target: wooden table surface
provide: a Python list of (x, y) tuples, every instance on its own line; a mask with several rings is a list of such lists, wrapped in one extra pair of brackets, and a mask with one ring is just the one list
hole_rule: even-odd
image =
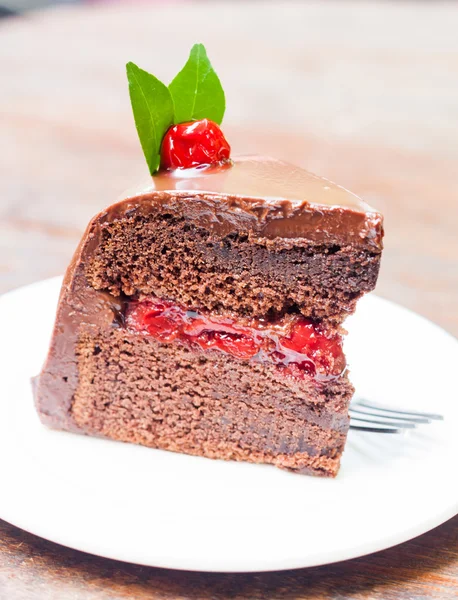
[[(228, 105), (225, 129), (236, 153), (266, 153), (295, 162), (348, 186), (384, 212), (386, 219), (386, 245), (378, 293), (423, 314), (458, 335), (458, 49), (458, 5), (453, 3), (349, 2), (243, 2), (169, 3), (66, 8), (0, 21), (0, 63), (2, 87), (0, 98), (0, 292), (62, 272), (90, 216), (147, 173), (132, 122), (123, 66), (130, 59), (163, 78), (171, 78), (184, 62), (191, 43), (204, 41), (226, 88)], [(185, 573), (128, 565), (68, 550), (0, 522), (0, 599), (162, 599), (421, 598), (458, 598), (458, 517), (435, 530), (415, 540), (371, 556), (331, 566), (282, 573), (235, 575)]]

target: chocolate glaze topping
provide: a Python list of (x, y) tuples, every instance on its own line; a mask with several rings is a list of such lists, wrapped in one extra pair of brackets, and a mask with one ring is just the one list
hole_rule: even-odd
[(103, 220), (116, 220), (135, 208), (143, 213), (153, 211), (159, 206), (164, 207), (173, 214), (184, 217), (220, 236), (242, 231), (266, 238), (304, 238), (311, 242), (319, 244), (356, 244), (380, 251), (382, 247), (383, 223), (381, 215), (352, 193), (326, 179), (312, 174), (303, 169), (271, 158), (257, 157), (241, 157), (228, 164), (220, 166), (163, 172), (156, 175), (145, 186), (134, 189), (127, 193), (126, 199), (110, 207), (103, 216)]

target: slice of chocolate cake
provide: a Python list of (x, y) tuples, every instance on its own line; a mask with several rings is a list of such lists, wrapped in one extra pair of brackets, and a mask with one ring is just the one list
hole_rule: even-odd
[(382, 247), (382, 218), (354, 195), (326, 180), (275, 159), (250, 157), (230, 160), (230, 147), (219, 127), (224, 111), (224, 93), (201, 45), (194, 46), (188, 62), (169, 87), (129, 62), (128, 77), (137, 129), (152, 177), (147, 186), (101, 212), (91, 221), (65, 277), (49, 354), (40, 377), (35, 380), (35, 400), (42, 422), (51, 427), (205, 457), (267, 463), (299, 472), (335, 476), (349, 428), (348, 406), (353, 393), (342, 350), (342, 321), (354, 310), (357, 300), (376, 285)]
[(207, 457), (270, 463), (306, 473), (336, 475), (349, 424), (348, 407), (353, 391), (342, 354), (340, 324), (354, 309), (358, 298), (375, 287), (381, 256), (382, 218), (348, 191), (297, 168), (271, 159), (245, 158), (226, 166), (155, 174), (152, 186), (99, 213), (90, 224), (65, 277), (50, 353), (36, 387), (36, 402), (42, 421), (50, 426)]

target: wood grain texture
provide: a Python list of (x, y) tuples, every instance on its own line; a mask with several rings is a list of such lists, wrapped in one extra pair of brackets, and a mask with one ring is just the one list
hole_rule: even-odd
[[(216, 2), (57, 9), (0, 22), (0, 62), (3, 92), (0, 96), (0, 291), (63, 272), (89, 218), (147, 172), (131, 117), (124, 68), (129, 59), (167, 80), (179, 69), (196, 39), (205, 43), (226, 89), (228, 107), (224, 129), (236, 153), (265, 153), (289, 160), (344, 184), (384, 212), (386, 219), (386, 246), (378, 293), (414, 309), (458, 335), (458, 38), (458, 4), (443, 2), (342, 2)], [(176, 572), (122, 564), (62, 548), (0, 522), (0, 599), (195, 599), (385, 598), (458, 598), (458, 522), (457, 518), (413, 541), (372, 556), (325, 567), (280, 573), (244, 575), (214, 575)]]
[(446, 600), (456, 599), (458, 595), (458, 516), (435, 530), (403, 545), (356, 560), (315, 568), (280, 572), (253, 574), (206, 574), (142, 567), (96, 557), (62, 547), (19, 530), (0, 521), (0, 598), (11, 600), (64, 600), (146, 599), (163, 600), (266, 600), (317, 599), (391, 600), (436, 598)]

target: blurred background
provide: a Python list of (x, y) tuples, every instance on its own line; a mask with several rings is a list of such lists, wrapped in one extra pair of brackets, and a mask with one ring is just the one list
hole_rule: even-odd
[(125, 75), (125, 63), (131, 60), (168, 82), (183, 64), (194, 41), (204, 42), (227, 93), (227, 110), (223, 129), (235, 153), (265, 153), (294, 162), (350, 188), (386, 215), (386, 248), (377, 293), (418, 311), (458, 335), (458, 3), (433, 1), (309, 0), (164, 0), (76, 2), (70, 1), (0, 0), (0, 63), (2, 78), (0, 101), (0, 292), (63, 272), (86, 225), (95, 212), (117, 199), (123, 190), (148, 175), (133, 123)]

